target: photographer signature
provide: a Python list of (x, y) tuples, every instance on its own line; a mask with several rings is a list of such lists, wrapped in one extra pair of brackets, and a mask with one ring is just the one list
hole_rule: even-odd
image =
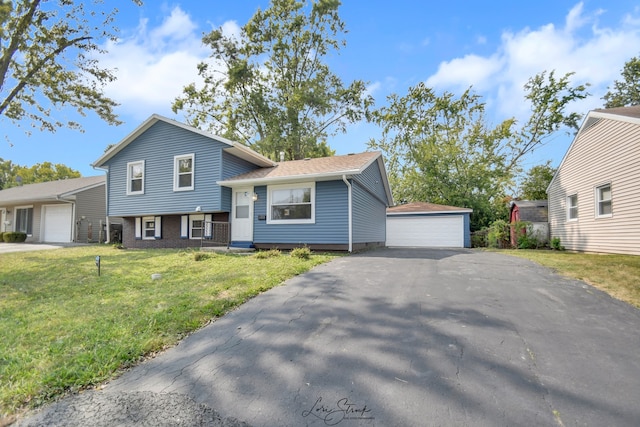
[(375, 419), (370, 415), (371, 411), (366, 405), (362, 406), (359, 406), (354, 403), (350, 402), (348, 398), (341, 398), (333, 404), (324, 404), (322, 401), (322, 397), (319, 397), (310, 409), (302, 412), (302, 416), (305, 417), (312, 416), (322, 420), (326, 424), (324, 425), (332, 426), (336, 425), (344, 420), (352, 420), (356, 419), (360, 420), (369, 419)]

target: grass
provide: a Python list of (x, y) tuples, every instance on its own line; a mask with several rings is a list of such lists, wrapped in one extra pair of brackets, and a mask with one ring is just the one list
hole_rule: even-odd
[(618, 299), (640, 308), (640, 256), (626, 255), (564, 252), (543, 250), (504, 250), (500, 252), (528, 259), (550, 268), (563, 275), (584, 281)]
[[(117, 375), (120, 371), (137, 363), (143, 358), (176, 344), (183, 337), (252, 297), (277, 285), (288, 279), (336, 256), (329, 254), (313, 254), (308, 260), (285, 255), (264, 257), (226, 254), (205, 254), (192, 250), (122, 250), (106, 246), (90, 246), (54, 250), (1, 254), (0, 262), (0, 419), (51, 400), (64, 394), (97, 385)], [(101, 274), (99, 278), (94, 258), (99, 255), (101, 259)], [(161, 280), (151, 280), (151, 274), (162, 274)]]

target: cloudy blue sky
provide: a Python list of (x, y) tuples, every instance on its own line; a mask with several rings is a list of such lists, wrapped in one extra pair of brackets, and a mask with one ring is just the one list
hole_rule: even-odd
[[(529, 77), (545, 70), (562, 74), (573, 71), (575, 84), (589, 82), (591, 97), (571, 107), (582, 114), (603, 105), (602, 97), (613, 80), (618, 79), (624, 63), (632, 57), (640, 55), (640, 4), (630, 0), (596, 0), (572, 1), (560, 0), (528, 2), (495, 0), (484, 2), (452, 0), (434, 2), (419, 0), (344, 0), (339, 12), (348, 30), (345, 49), (327, 59), (335, 72), (347, 83), (355, 79), (365, 80), (378, 106), (383, 106), (389, 93), (404, 95), (409, 87), (423, 81), (438, 92), (460, 93), (471, 85), (487, 104), (490, 120), (495, 123), (510, 117), (526, 119), (529, 107), (524, 101), (522, 87)], [(140, 8), (125, 0), (119, 0), (117, 24), (120, 29), (119, 42), (104, 44), (109, 53), (101, 57), (102, 64), (115, 70), (118, 80), (106, 88), (107, 94), (121, 104), (116, 110), (124, 124), (117, 127), (109, 126), (90, 114), (82, 121), (86, 133), (64, 130), (55, 133), (35, 132), (28, 136), (4, 119), (0, 119), (3, 137), (0, 141), (0, 158), (28, 166), (46, 161), (65, 164), (86, 176), (102, 174), (90, 166), (103, 152), (107, 145), (119, 142), (151, 114), (156, 113), (182, 121), (183, 117), (171, 113), (171, 103), (185, 85), (197, 80), (196, 65), (211, 53), (200, 42), (203, 34), (221, 26), (227, 32), (237, 32), (259, 7), (266, 8), (269, 1), (187, 0), (176, 2), (147, 1)], [(331, 139), (328, 144), (340, 154), (364, 151), (369, 140), (378, 136), (381, 130), (371, 124), (360, 123), (349, 126), (348, 133)], [(558, 165), (571, 141), (569, 136), (560, 133), (526, 160), (525, 168), (550, 160)], [(56, 113), (61, 118), (72, 117), (72, 112), (62, 110)]]

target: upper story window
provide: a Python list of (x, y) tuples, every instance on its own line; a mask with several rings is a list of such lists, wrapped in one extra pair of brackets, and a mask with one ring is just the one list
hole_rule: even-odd
[(304, 184), (286, 185), (276, 185), (268, 187), (268, 223), (286, 223), (290, 224), (311, 223), (315, 223), (315, 183), (302, 183)]
[(575, 194), (567, 197), (567, 219), (570, 220), (577, 220), (578, 218), (578, 196), (579, 195)]
[(139, 161), (135, 162), (131, 162), (127, 163), (127, 195), (144, 194), (144, 185), (145, 163), (144, 161)]
[(596, 188), (596, 200), (597, 204), (596, 209), (598, 217), (612, 217), (612, 193), (610, 184), (607, 184)]
[(174, 191), (179, 191), (194, 190), (194, 154), (188, 154), (190, 155), (174, 156)]
[(33, 207), (21, 207), (19, 208), (15, 208), (15, 231), (20, 232), (26, 233), (28, 235), (32, 235), (33, 211)]

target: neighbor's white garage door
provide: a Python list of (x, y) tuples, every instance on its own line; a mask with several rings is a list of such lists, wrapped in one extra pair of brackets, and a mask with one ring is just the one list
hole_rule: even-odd
[(387, 223), (386, 246), (413, 247), (464, 247), (464, 226), (463, 215), (432, 216), (387, 216)]
[(43, 241), (48, 242), (71, 242), (72, 222), (72, 205), (68, 204), (64, 205), (46, 205), (43, 212), (44, 220), (43, 224), (44, 228)]

